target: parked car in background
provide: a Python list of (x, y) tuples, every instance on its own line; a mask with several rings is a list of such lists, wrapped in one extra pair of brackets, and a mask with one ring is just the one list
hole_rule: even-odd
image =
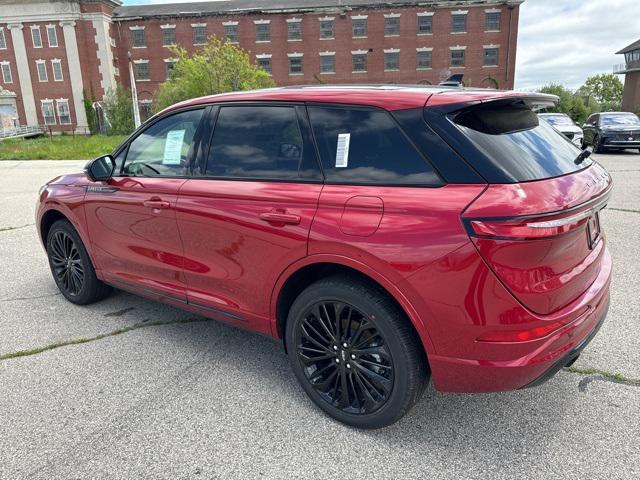
[(583, 144), (583, 130), (577, 125), (574, 122), (567, 114), (561, 113), (539, 113), (538, 116), (548, 122), (563, 134), (577, 146), (581, 148)]
[(624, 149), (637, 149), (640, 153), (640, 119), (634, 113), (626, 112), (603, 112), (592, 114), (587, 120), (583, 127), (584, 133), (584, 142), (585, 146), (592, 146), (594, 152), (598, 153), (611, 149), (621, 150)]
[(113, 286), (279, 339), (284, 344), (293, 372), (312, 401), (335, 419), (362, 428), (382, 427), (399, 419), (418, 401), (430, 378), (438, 391), (493, 392), (538, 385), (574, 361), (603, 323), (608, 307), (612, 263), (598, 217), (611, 195), (612, 181), (605, 169), (533, 113), (541, 105), (552, 105), (557, 97), (539, 94), (440, 87), (293, 87), (224, 94), (182, 102), (149, 119), (116, 150), (87, 164), (86, 172), (60, 176), (41, 188), (36, 222), (57, 287), (70, 302), (84, 305), (106, 297)]

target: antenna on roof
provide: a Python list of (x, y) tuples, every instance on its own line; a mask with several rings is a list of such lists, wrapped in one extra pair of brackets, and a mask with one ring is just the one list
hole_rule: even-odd
[(450, 76), (450, 77), (443, 81), (438, 84), (441, 86), (460, 87), (464, 87), (463, 78), (464, 74), (454, 74)]

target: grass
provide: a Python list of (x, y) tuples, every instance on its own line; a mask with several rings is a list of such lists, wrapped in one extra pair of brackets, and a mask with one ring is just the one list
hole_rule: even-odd
[(0, 160), (88, 160), (109, 153), (124, 140), (125, 136), (92, 135), (94, 136), (55, 136), (51, 138), (47, 136), (31, 139), (9, 139), (0, 141)]
[(84, 337), (66, 340), (30, 349), (11, 352), (4, 354), (0, 354), (0, 361), (16, 358), (34, 355), (66, 346), (83, 344), (119, 335), (143, 328), (158, 326), (206, 322), (211, 320), (201, 317), (190, 318), (174, 320), (148, 322), (138, 323), (109, 332), (91, 337)]

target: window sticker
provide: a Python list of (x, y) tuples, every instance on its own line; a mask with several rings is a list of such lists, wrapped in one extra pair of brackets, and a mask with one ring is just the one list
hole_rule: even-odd
[(182, 129), (183, 130), (173, 130), (168, 132), (166, 137), (163, 160), (164, 165), (181, 165), (181, 156), (184, 137), (186, 130)]
[(349, 145), (350, 141), (350, 133), (342, 133), (338, 135), (338, 139), (336, 153), (335, 168), (344, 168), (348, 166)]

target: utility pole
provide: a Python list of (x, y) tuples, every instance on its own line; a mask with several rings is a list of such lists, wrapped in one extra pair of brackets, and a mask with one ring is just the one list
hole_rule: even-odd
[(132, 106), (134, 121), (134, 125), (136, 129), (141, 125), (137, 94), (136, 82), (135, 81), (133, 65), (131, 51), (128, 52), (129, 70), (131, 86)]

